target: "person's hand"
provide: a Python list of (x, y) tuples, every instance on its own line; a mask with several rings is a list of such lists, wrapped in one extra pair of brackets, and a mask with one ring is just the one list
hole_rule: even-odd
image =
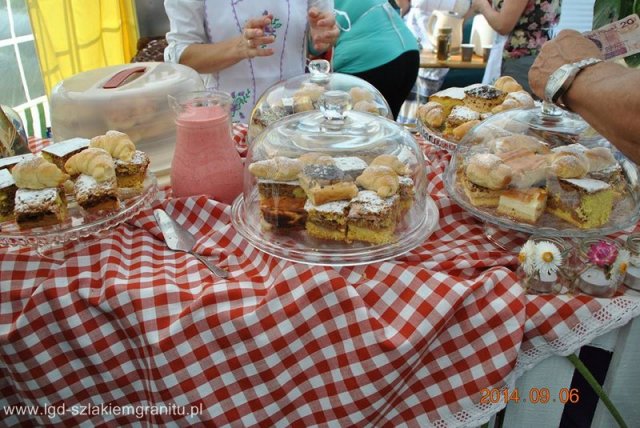
[(257, 18), (249, 19), (245, 24), (241, 38), (239, 41), (238, 46), (245, 58), (252, 58), (258, 56), (268, 56), (273, 55), (274, 50), (265, 46), (273, 43), (275, 40), (275, 36), (265, 33), (265, 28), (271, 25), (272, 19), (272, 15), (267, 15)]
[(312, 45), (314, 50), (318, 52), (325, 52), (336, 43), (340, 32), (336, 24), (335, 18), (332, 11), (322, 11), (314, 7), (308, 10), (308, 20)]
[(587, 58), (602, 58), (601, 52), (595, 44), (589, 39), (583, 36), (579, 32), (572, 30), (562, 30), (556, 38), (546, 42), (542, 47), (538, 56), (530, 69), (528, 74), (530, 86), (535, 95), (543, 99), (545, 87), (551, 74), (563, 65), (571, 63)]

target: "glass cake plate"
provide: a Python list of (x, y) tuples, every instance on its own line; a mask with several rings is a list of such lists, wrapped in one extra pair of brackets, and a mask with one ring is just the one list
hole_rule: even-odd
[(429, 196), (416, 202), (404, 216), (402, 221), (396, 228), (396, 240), (392, 243), (377, 245), (364, 242), (347, 242), (317, 239), (308, 235), (305, 230), (269, 232), (262, 229), (261, 224), (258, 196), (256, 192), (251, 194), (250, 201), (246, 202), (242, 194), (232, 204), (232, 221), (235, 228), (249, 243), (262, 252), (282, 259), (312, 265), (338, 266), (361, 265), (395, 258), (412, 250), (424, 242), (438, 226), (439, 212), (436, 204)]
[[(640, 221), (640, 184), (638, 178), (638, 167), (595, 131), (578, 116), (567, 112), (563, 113), (573, 121), (564, 123), (575, 123), (569, 128), (541, 127), (537, 120), (539, 116), (539, 108), (511, 110), (494, 115), (473, 128), (458, 145), (444, 174), (445, 187), (451, 198), (470, 213), (482, 221), (488, 229), (495, 227), (502, 230), (520, 231), (529, 234), (551, 235), (576, 238), (594, 236), (604, 236), (633, 227)], [(614, 199), (612, 209), (607, 222), (598, 227), (581, 228), (558, 217), (545, 210), (539, 219), (533, 224), (517, 220), (509, 216), (498, 212), (497, 208), (477, 206), (472, 204), (463, 186), (463, 178), (468, 162), (473, 156), (494, 153), (495, 142), (503, 138), (523, 136), (532, 137), (547, 144), (551, 151), (548, 156), (553, 156), (556, 151), (567, 151), (569, 146), (580, 146), (589, 150), (601, 147), (609, 149), (623, 178), (622, 185), (626, 190), (620, 198)], [(547, 181), (558, 179), (549, 165), (545, 177)], [(584, 178), (593, 178), (590, 170)], [(532, 186), (546, 188), (543, 184)]]
[(158, 192), (157, 179), (153, 173), (147, 172), (141, 191), (121, 190), (121, 208), (113, 212), (90, 214), (84, 211), (76, 202), (72, 195), (67, 195), (68, 207), (68, 213), (67, 220), (57, 225), (35, 228), (21, 231), (13, 220), (8, 220), (0, 223), (0, 246), (19, 246), (34, 247), (42, 255), (49, 255), (50, 251), (71, 241), (98, 235), (125, 222), (133, 217), (154, 200)]
[(419, 119), (417, 121), (417, 128), (420, 135), (424, 138), (427, 143), (445, 150), (449, 152), (454, 152), (458, 144), (457, 142), (451, 141), (444, 137), (443, 137), (441, 133), (433, 130), (428, 127)]

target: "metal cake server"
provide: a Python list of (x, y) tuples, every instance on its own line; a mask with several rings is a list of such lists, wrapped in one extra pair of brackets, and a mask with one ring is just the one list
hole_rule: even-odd
[(193, 249), (196, 243), (196, 238), (173, 219), (163, 209), (154, 209), (154, 216), (163, 234), (164, 239), (168, 247), (175, 251), (184, 251), (194, 256), (200, 261), (206, 265), (209, 270), (217, 276), (221, 278), (228, 278), (229, 272), (209, 262), (202, 256), (194, 252)]

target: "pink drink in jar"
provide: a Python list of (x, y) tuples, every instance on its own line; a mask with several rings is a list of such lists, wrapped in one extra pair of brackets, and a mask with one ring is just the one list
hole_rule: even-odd
[(232, 100), (228, 93), (214, 91), (188, 93), (178, 98), (171, 97), (171, 102), (177, 114), (176, 123), (177, 127), (176, 146), (171, 169), (171, 181), (174, 197), (181, 197), (204, 194), (218, 201), (229, 204), (242, 192), (243, 182), (243, 165), (231, 136), (230, 108)]

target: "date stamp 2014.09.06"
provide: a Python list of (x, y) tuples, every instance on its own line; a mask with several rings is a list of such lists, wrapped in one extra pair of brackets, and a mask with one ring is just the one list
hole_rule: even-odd
[(528, 391), (521, 391), (517, 388), (485, 388), (481, 390), (481, 397), (480, 404), (515, 403), (524, 403), (541, 404), (556, 403), (565, 404), (569, 403), (574, 404), (579, 402), (580, 398), (580, 394), (578, 388), (561, 388), (556, 394), (552, 394), (549, 388), (545, 387), (537, 388), (533, 387), (528, 389)]

